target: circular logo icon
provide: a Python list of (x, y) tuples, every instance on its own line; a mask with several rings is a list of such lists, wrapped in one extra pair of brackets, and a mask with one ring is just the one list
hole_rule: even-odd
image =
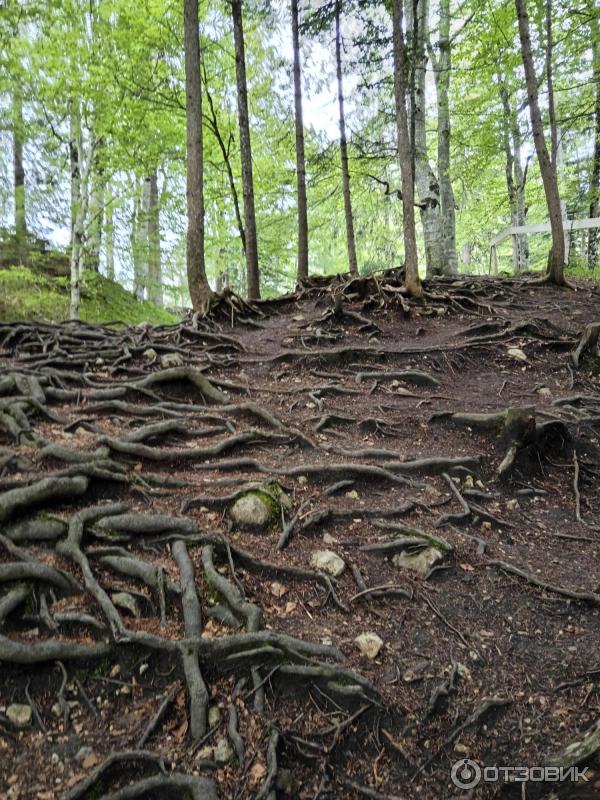
[(454, 785), (459, 788), (465, 790), (473, 788), (479, 784), (482, 775), (482, 771), (479, 765), (474, 761), (465, 757), (454, 763), (451, 772), (451, 779)]

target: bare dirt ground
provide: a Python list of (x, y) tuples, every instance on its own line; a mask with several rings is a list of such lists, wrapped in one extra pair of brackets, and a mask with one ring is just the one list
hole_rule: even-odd
[[(0, 798), (305, 798), (600, 797), (599, 754), (586, 753), (587, 784), (484, 783), (464, 792), (451, 782), (451, 765), (466, 757), (486, 766), (540, 766), (550, 763), (600, 719), (600, 629), (600, 363), (593, 344), (572, 358), (583, 331), (600, 318), (599, 290), (580, 283), (573, 292), (516, 281), (429, 282), (424, 304), (404, 300), (398, 275), (350, 281), (315, 280), (296, 295), (248, 307), (232, 296), (221, 301), (209, 322), (190, 319), (176, 327), (0, 324)], [(273, 520), (256, 530), (232, 522), (230, 507), (259, 484)], [(346, 563), (342, 575), (332, 578), (310, 564), (318, 550), (331, 550)], [(377, 634), (383, 645), (373, 659), (362, 653), (354, 639), (364, 633)]]

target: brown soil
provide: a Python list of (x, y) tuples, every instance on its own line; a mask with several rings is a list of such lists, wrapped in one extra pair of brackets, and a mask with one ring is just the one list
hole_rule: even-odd
[[(428, 285), (426, 303), (402, 309), (393, 275), (378, 280), (315, 282), (298, 295), (262, 304), (231, 319), (228, 308), (218, 308), (210, 324), (118, 330), (89, 326), (0, 325), (0, 402), (28, 396), (22, 385), (2, 388), (3, 376), (35, 376), (47, 395), (44, 404), (23, 404), (33, 430), (48, 442), (92, 454), (102, 437), (121, 438), (142, 426), (170, 418), (168, 409), (141, 417), (115, 407), (102, 410), (86, 396), (95, 389), (131, 383), (162, 368), (143, 352), (178, 353), (237, 404), (252, 401), (284, 423), (278, 429), (250, 411), (221, 411), (186, 380), (152, 385), (149, 397), (131, 390), (121, 399), (140, 408), (170, 400), (188, 430), (144, 442), (155, 450), (205, 448), (251, 428), (268, 434), (206, 458), (170, 457), (166, 463), (112, 449), (112, 461), (126, 465), (124, 482), (92, 476), (87, 493), (11, 514), (5, 525), (44, 512), (65, 520), (91, 506), (123, 501), (137, 515), (165, 514), (195, 520), (201, 533), (218, 534), (259, 561), (309, 570), (314, 550), (333, 549), (348, 565), (331, 596), (316, 579), (261, 572), (232, 558), (246, 600), (262, 608), (265, 629), (340, 649), (344, 667), (371, 682), (379, 694), (344, 704), (319, 685), (278, 674), (278, 662), (256, 656), (267, 694), (264, 712), (254, 711), (250, 681), (236, 697), (244, 760), (206, 769), (198, 759), (227, 734), (227, 712), (237, 679), (249, 675), (248, 665), (201, 664), (211, 703), (221, 708), (219, 727), (198, 743), (191, 739), (188, 696), (179, 658), (167, 651), (128, 642), (112, 643), (110, 654), (91, 660), (64, 660), (66, 701), (74, 701), (68, 722), (53, 712), (64, 675), (55, 660), (30, 665), (0, 662), (0, 798), (63, 798), (113, 752), (133, 750), (167, 695), (173, 701), (143, 748), (164, 757), (167, 772), (200, 773), (214, 780), (220, 798), (255, 798), (269, 773), (267, 749), (273, 729), (278, 730), (278, 790), (268, 797), (353, 798), (550, 797), (600, 797), (600, 765), (589, 764), (592, 781), (584, 786), (487, 785), (462, 794), (450, 781), (451, 765), (466, 756), (484, 765), (544, 765), (600, 717), (600, 447), (600, 361), (588, 353), (575, 369), (570, 355), (586, 325), (598, 320), (599, 292), (581, 283), (574, 292), (510, 281), (439, 282)], [(52, 631), (40, 616), (43, 596), (50, 616), (75, 611), (106, 620), (89, 591), (66, 595), (32, 579), (28, 598), (0, 623), (0, 636), (33, 647), (51, 639), (92, 644), (103, 635), (82, 624)], [(562, 421), (559, 436), (521, 442), (514, 465), (502, 479), (496, 473), (509, 445), (499, 431), (430, 420), (439, 412), (494, 412), (533, 405), (536, 423)], [(173, 641), (185, 635), (180, 600), (167, 597), (167, 627), (160, 627), (158, 594), (149, 587), (91, 559), (95, 579), (107, 592), (134, 591), (141, 616), (121, 615), (128, 629)], [(292, 507), (266, 531), (250, 532), (233, 528), (221, 498), (239, 489), (246, 482), (278, 482), (290, 497)], [(393, 564), (391, 553), (360, 550), (395, 535), (381, 523), (407, 525), (446, 540), (453, 548), (427, 577)], [(39, 445), (22, 435), (20, 445), (0, 421), (0, 521), (4, 492), (77, 465), (39, 457)], [(168, 543), (138, 534), (117, 544), (177, 582), (180, 574)], [(18, 541), (25, 553), (84, 582), (81, 571), (52, 541)], [(102, 797), (148, 774), (145, 765), (132, 762), (80, 796)], [(38, 719), (21, 732), (5, 720), (9, 704), (32, 702)], [(433, 465), (409, 474), (400, 463), (422, 458), (478, 459), (477, 468)], [(211, 588), (202, 577), (202, 547), (188, 543), (201, 605), (211, 603)], [(375, 632), (385, 643), (374, 661), (362, 655), (354, 641), (363, 632)], [(422, 370), (439, 383), (430, 388), (385, 373)], [(231, 636), (231, 629), (203, 616), (203, 637)], [(458, 495), (478, 508), (470, 515), (435, 526), (442, 516), (462, 513)], [(286, 548), (276, 550), (283, 524), (301, 511)], [(80, 392), (75, 400), (48, 396), (48, 386)], [(385, 468), (386, 473), (359, 476), (347, 464)], [(88, 530), (82, 541), (86, 553), (105, 543)], [(232, 566), (220, 555), (217, 565), (233, 586)], [(0, 543), (0, 565), (20, 560)], [(255, 460), (270, 472), (256, 472), (256, 463), (227, 464), (239, 458)], [(156, 487), (139, 482), (150, 473), (161, 476)], [(188, 482), (184, 487), (160, 486), (168, 478)], [(388, 587), (379, 595), (364, 593), (365, 587)], [(182, 502), (203, 496), (182, 515)], [(348, 482), (330, 495), (325, 490), (342, 479)], [(525, 362), (508, 353), (513, 347), (525, 352)], [(303, 527), (315, 510), (330, 511)], [(492, 562), (501, 561), (526, 575), (513, 573)], [(482, 702), (498, 701), (481, 714)], [(16, 583), (0, 584), (6, 594)]]

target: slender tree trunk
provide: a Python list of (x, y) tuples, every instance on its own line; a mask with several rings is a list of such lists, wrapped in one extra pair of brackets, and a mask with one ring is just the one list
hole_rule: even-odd
[(444, 271), (451, 274), (456, 274), (458, 268), (456, 243), (455, 199), (450, 175), (451, 143), (451, 125), (449, 103), (452, 45), (450, 34), (450, 0), (440, 0), (439, 39), (438, 43), (439, 53), (435, 71), (435, 81), (438, 105), (438, 167), (443, 234), (443, 244), (445, 260)]
[[(537, 82), (531, 44), (529, 19), (526, 6), (526, 0), (515, 0), (521, 46), (521, 52), (525, 73), (531, 121), (534, 141), (542, 178), (552, 233), (552, 246), (548, 259), (547, 278), (549, 282), (559, 285), (564, 285), (565, 240), (556, 168), (556, 163), (549, 157), (539, 103)], [(555, 124), (551, 142), (557, 141)], [(553, 108), (549, 119), (554, 117)]]
[(304, 134), (302, 99), (302, 87), (299, 34), (299, 21), (298, 0), (291, 0), (293, 52), (293, 68), (294, 90), (296, 162), (297, 186), (298, 225), (298, 249), (297, 280), (302, 281), (308, 277), (308, 228)]
[(146, 250), (144, 232), (143, 199), (143, 189), (142, 192), (142, 200), (140, 200), (140, 190), (136, 180), (136, 187), (133, 202), (133, 207), (131, 221), (131, 232), (130, 236), (132, 260), (133, 264), (133, 292), (136, 299), (143, 301), (145, 298), (145, 290), (147, 281), (146, 268)]
[(224, 141), (221, 133), (217, 115), (212, 96), (208, 88), (208, 83), (206, 75), (206, 70), (204, 67), (204, 82), (203, 86), (208, 102), (210, 114), (210, 127), (216, 139), (222, 154), (225, 165), (235, 213), (236, 221), (244, 254), (246, 250), (246, 245), (244, 225), (241, 213), (238, 193), (235, 181), (229, 150), (233, 138), (231, 134), (227, 146)]
[[(589, 200), (589, 217), (595, 218), (600, 216), (600, 25), (595, 17), (592, 25), (593, 71), (596, 85), (595, 102), (595, 118), (594, 143), (590, 181)], [(587, 254), (588, 252), (588, 267), (593, 270), (598, 264), (598, 229), (591, 228), (589, 232)]]
[(81, 273), (83, 260), (86, 228), (88, 217), (90, 172), (94, 153), (94, 143), (92, 139), (86, 154), (86, 147), (84, 142), (79, 108), (74, 106), (71, 111), (70, 122), (70, 135), (69, 148), (71, 164), (71, 186), (72, 220), (70, 272), (70, 319), (78, 320), (80, 316), (81, 288)]
[(414, 153), (415, 172), (414, 176), (424, 240), (427, 277), (447, 274), (449, 270), (445, 258), (440, 184), (429, 162), (427, 144), (426, 113), (426, 84), (427, 52), (426, 45), (428, 29), (429, 0), (419, 0), (414, 16), (414, 6), (409, 6), (410, 11), (407, 20), (407, 35), (412, 36), (415, 79), (414, 102), (411, 108), (411, 115), (413, 119), (414, 135), (412, 142)]
[(106, 209), (104, 225), (104, 234), (106, 261), (106, 270), (107, 278), (114, 281), (115, 277), (114, 241), (114, 214), (112, 201), (112, 197), (109, 195), (106, 205)]
[(341, 47), (341, 22), (342, 0), (335, 0), (335, 47), (339, 113), (340, 147), (346, 229), (349, 266), (349, 270), (352, 275), (358, 275), (358, 267), (355, 240), (353, 213), (351, 199), (350, 180), (344, 102)]
[(26, 202), (25, 173), (23, 157), (23, 135), (24, 131), (22, 99), (18, 91), (14, 91), (12, 99), (12, 112), (13, 116), (12, 123), (13, 153), (14, 197), (15, 221), (15, 232), (19, 262), (23, 259), (26, 249), (27, 230), (26, 215)]
[(186, 105), (187, 173), (187, 213), (188, 219), (186, 256), (188, 284), (193, 310), (205, 314), (208, 310), (212, 293), (206, 276), (204, 244), (205, 225), (204, 218), (203, 147), (202, 110), (202, 91), (201, 87), (198, 0), (184, 0), (184, 40), (185, 62)]
[(148, 232), (148, 299), (157, 305), (162, 306), (163, 302), (160, 239), (160, 211), (158, 195), (158, 178), (156, 168), (149, 177)]
[(402, 0), (392, 0), (393, 20), (394, 85), (398, 148), (401, 176), (403, 212), (403, 222), (405, 261), (405, 282), (408, 292), (415, 297), (423, 296), (418, 270), (418, 256), (416, 240), (411, 150), (405, 97), (406, 93), (406, 57), (402, 26), (403, 10)]
[(243, 193), (245, 230), (247, 278), (247, 293), (249, 299), (258, 299), (260, 295), (259, 265), (255, 210), (252, 159), (249, 117), (242, 10), (242, 0), (231, 0), (232, 18), (233, 23), (236, 67), (237, 96)]
[(89, 229), (85, 264), (86, 268), (99, 273), (100, 261), (100, 253), (102, 241), (102, 236), (104, 213), (104, 192), (105, 190), (104, 181), (101, 175), (96, 174), (93, 178), (90, 194), (89, 219), (88, 227)]
[[(510, 96), (505, 84), (500, 79), (499, 84), (499, 91), (504, 113), (503, 124), (503, 134), (506, 159), (506, 177), (508, 198), (512, 225), (517, 226), (525, 226), (525, 187), (526, 175), (521, 163), (521, 137), (517, 113), (511, 101)], [(512, 235), (513, 257), (513, 269), (516, 274), (528, 270), (528, 238), (526, 234)]]

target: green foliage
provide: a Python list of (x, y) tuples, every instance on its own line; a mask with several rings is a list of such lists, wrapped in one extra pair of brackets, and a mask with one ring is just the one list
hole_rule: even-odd
[[(0, 270), (0, 321), (35, 320), (60, 321), (69, 318), (69, 287), (67, 278), (54, 278), (35, 272), (27, 267), (13, 267)], [(118, 284), (92, 272), (83, 273), (81, 319), (90, 322), (103, 322), (120, 321), (129, 325), (147, 321), (158, 324), (167, 324), (176, 321), (175, 316), (149, 302), (137, 302), (131, 293)]]

